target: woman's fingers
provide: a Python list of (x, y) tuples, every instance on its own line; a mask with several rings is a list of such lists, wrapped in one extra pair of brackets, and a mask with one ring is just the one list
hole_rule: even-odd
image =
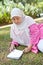
[(27, 48), (25, 48), (23, 52), (25, 53), (29, 52), (29, 49)]

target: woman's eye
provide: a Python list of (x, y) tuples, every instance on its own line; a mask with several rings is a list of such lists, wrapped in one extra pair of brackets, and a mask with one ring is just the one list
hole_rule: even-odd
[(16, 19), (19, 20), (19, 18)]
[(15, 19), (16, 18), (12, 19), (15, 20)]

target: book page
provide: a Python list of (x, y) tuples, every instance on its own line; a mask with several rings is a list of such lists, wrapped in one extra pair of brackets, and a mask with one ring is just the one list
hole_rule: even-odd
[(23, 53), (23, 51), (15, 49), (14, 50), (6, 56), (9, 58), (15, 59), (19, 59), (22, 55)]

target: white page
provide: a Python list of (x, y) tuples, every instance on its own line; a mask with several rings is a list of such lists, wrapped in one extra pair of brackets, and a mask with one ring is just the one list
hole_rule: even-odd
[(14, 50), (6, 56), (9, 58), (16, 59), (18, 59), (22, 56), (23, 52), (23, 50), (19, 50), (15, 49)]

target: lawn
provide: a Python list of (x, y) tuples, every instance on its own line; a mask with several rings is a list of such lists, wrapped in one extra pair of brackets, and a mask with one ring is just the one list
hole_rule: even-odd
[[(43, 65), (43, 53), (39, 52), (38, 54), (35, 54), (31, 52), (27, 54), (23, 54), (23, 55), (19, 60), (9, 59), (6, 57), (9, 52), (8, 49), (9, 48), (10, 36), (9, 34), (10, 28), (3, 28), (5, 29), (0, 29), (0, 65)], [(24, 49), (24, 46), (20, 46), (16, 48), (23, 50), (21, 49)]]

